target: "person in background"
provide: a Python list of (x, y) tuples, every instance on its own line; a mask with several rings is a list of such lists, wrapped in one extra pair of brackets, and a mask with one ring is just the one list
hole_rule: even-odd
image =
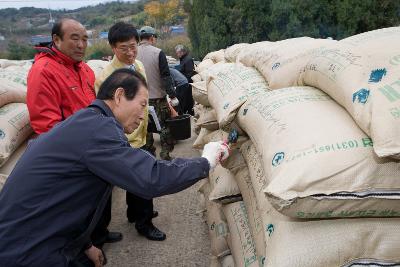
[[(42, 134), (50, 130), (58, 123), (63, 121), (76, 112), (88, 106), (95, 98), (94, 84), (95, 80), (94, 72), (83, 60), (87, 46), (88, 35), (85, 28), (78, 21), (66, 18), (61, 20), (55, 24), (52, 29), (52, 43), (47, 47), (37, 47), (39, 53), (35, 56), (35, 60), (29, 72), (27, 79), (27, 105), (29, 112), (31, 125), (34, 131), (38, 134)], [(105, 243), (119, 242), (122, 238), (122, 234), (118, 232), (110, 232), (107, 228), (108, 223), (107, 218), (103, 218), (99, 223), (94, 232), (92, 237), (93, 244), (100, 247)]]
[[(137, 30), (133, 25), (122, 22), (118, 22), (109, 29), (108, 36), (108, 40), (114, 54), (112, 61), (105, 68), (100, 75), (96, 78), (95, 87), (97, 93), (101, 85), (107, 77), (111, 75), (115, 70), (123, 68), (131, 69), (136, 71), (142, 75), (146, 80), (146, 76), (143, 64), (136, 59), (137, 53), (137, 48), (139, 41), (139, 36)], [(136, 222), (135, 227), (140, 234), (151, 240), (161, 241), (166, 239), (166, 235), (152, 224), (152, 218), (158, 216), (158, 212), (153, 210), (153, 199), (145, 199), (126, 191), (127, 217), (130, 223)], [(146, 140), (148, 120), (148, 111), (146, 107), (144, 119), (136, 130), (127, 136), (128, 140), (132, 147), (141, 148), (146, 144)], [(111, 216), (111, 204), (108, 211), (104, 211)]]
[(158, 160), (146, 151), (131, 147), (125, 134), (130, 134), (142, 123), (148, 102), (148, 92), (144, 78), (140, 74), (128, 69), (118, 69), (105, 80), (101, 86), (97, 98), (90, 106), (75, 113), (67, 119), (59, 123), (46, 133), (31, 141), (26, 151), (21, 157), (0, 192), (0, 266), (9, 267), (64, 267), (91, 266), (100, 267), (104, 265), (104, 257), (101, 251), (90, 244), (90, 236), (99, 219), (108, 200), (114, 184), (136, 195), (148, 199), (181, 191), (208, 176), (208, 171), (229, 155), (229, 147), (221, 142), (208, 143), (204, 148), (202, 156), (189, 159), (177, 158), (171, 162)]
[(188, 49), (184, 46), (179, 44), (175, 47), (175, 51), (178, 58), (180, 62), (178, 66), (175, 67), (187, 78), (187, 79), (189, 83), (193, 82), (191, 78), (191, 77), (195, 75), (193, 58), (189, 55), (189, 53)]
[[(176, 66), (176, 70), (177, 68), (187, 79), (189, 83), (193, 82), (191, 77), (195, 75), (193, 58), (189, 55), (189, 51), (188, 50), (185, 46), (181, 45), (178, 45), (175, 47), (175, 51), (178, 58), (179, 58), (180, 64)], [(192, 95), (192, 88), (190, 84), (189, 84), (190, 98), (188, 93), (187, 100), (188, 98), (187, 103), (186, 110), (187, 108), (189, 114), (194, 115), (193, 107), (194, 105), (194, 101)]]
[(193, 116), (194, 114), (193, 107), (194, 103), (192, 95), (192, 91), (187, 79), (182, 73), (175, 69), (171, 67), (170, 66), (170, 70), (171, 76), (173, 80), (176, 92), (176, 95), (179, 101), (178, 111), (180, 115), (185, 114), (189, 114)]
[[(174, 149), (174, 140), (166, 123), (167, 119), (171, 118), (171, 111), (167, 99), (167, 94), (171, 100), (171, 105), (176, 107), (179, 103), (173, 85), (170, 73), (166, 56), (162, 50), (154, 46), (157, 40), (157, 35), (155, 29), (149, 26), (144, 26), (139, 31), (141, 40), (138, 49), (138, 54), (137, 58), (143, 63), (148, 81), (149, 95), (149, 105), (154, 107), (156, 113), (161, 126), (160, 137), (161, 148), (160, 157), (165, 160), (171, 160), (170, 152)], [(146, 137), (146, 144), (145, 149), (154, 155), (155, 155), (155, 151), (153, 135), (152, 133), (148, 133)]]

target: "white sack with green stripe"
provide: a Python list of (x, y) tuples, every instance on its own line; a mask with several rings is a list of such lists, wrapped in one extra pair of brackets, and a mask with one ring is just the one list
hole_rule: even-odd
[(261, 155), (267, 181), (264, 190), (273, 206), (286, 215), (298, 218), (368, 217), (389, 217), (400, 216), (400, 165), (397, 160), (377, 157), (374, 152), (372, 140), (358, 127), (346, 111), (322, 91), (311, 87), (292, 87), (262, 93), (247, 101), (238, 112), (237, 119), (241, 128), (245, 130)]
[(316, 87), (324, 91), (347, 110), (362, 130), (366, 132), (373, 140), (375, 153), (381, 157), (389, 156), (400, 157), (400, 35), (400, 27), (392, 27), (373, 31), (357, 35), (344, 39), (317, 53), (313, 57), (303, 69), (298, 82), (299, 85), (307, 85)]

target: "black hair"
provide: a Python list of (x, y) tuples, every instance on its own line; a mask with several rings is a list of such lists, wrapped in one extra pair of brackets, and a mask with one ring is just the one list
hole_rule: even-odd
[(108, 36), (108, 40), (110, 45), (113, 46), (118, 42), (124, 42), (128, 41), (133, 38), (138, 42), (139, 42), (139, 36), (136, 28), (131, 24), (130, 24), (123, 22), (119, 22), (115, 24), (109, 29)]
[(99, 91), (97, 95), (97, 99), (104, 100), (109, 100), (114, 98), (115, 91), (119, 88), (123, 88), (124, 90), (125, 96), (128, 100), (132, 100), (136, 95), (139, 89), (140, 84), (146, 86), (147, 88), (147, 84), (143, 76), (139, 73), (129, 69), (123, 68), (115, 71), (104, 81), (100, 87)]
[(73, 19), (67, 18), (62, 18), (53, 25), (51, 35), (53, 40), (54, 37), (52, 36), (56, 35), (59, 36), (63, 41), (64, 33), (62, 27), (64, 22), (70, 20), (74, 21)]
[(151, 38), (153, 35), (156, 39), (157, 38), (157, 34), (156, 34), (141, 32), (140, 36), (141, 40), (147, 40)]
[(62, 41), (63, 37), (64, 33), (63, 34), (62, 28), (62, 24), (64, 20), (64, 19), (58, 21), (53, 25), (51, 35), (53, 40), (54, 37), (52, 36), (56, 35), (60, 37)]

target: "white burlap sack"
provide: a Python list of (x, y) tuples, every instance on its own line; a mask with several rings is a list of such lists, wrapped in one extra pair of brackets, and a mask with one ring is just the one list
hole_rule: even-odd
[(216, 114), (215, 110), (211, 108), (206, 107), (202, 109), (196, 122), (196, 125), (209, 130), (213, 131), (218, 129), (219, 127), (217, 120)]
[(1, 191), (8, 177), (7, 175), (0, 174), (0, 191)]
[(200, 130), (199, 134), (196, 139), (192, 146), (193, 148), (198, 149), (203, 149), (204, 145), (206, 144), (204, 140), (204, 137), (213, 131), (208, 130), (205, 128), (200, 128)]
[(207, 221), (210, 239), (211, 245), (211, 254), (216, 257), (222, 257), (231, 253), (226, 240), (226, 237), (229, 233), (229, 229), (227, 225), (226, 220), (223, 214), (221, 204), (213, 201), (207, 201), (210, 193), (210, 184), (208, 183), (202, 187), (202, 191), (206, 199)]
[(265, 240), (263, 228), (263, 224), (262, 220), (261, 213), (258, 208), (253, 187), (248, 168), (246, 167), (241, 169), (235, 176), (235, 179), (240, 190), (246, 209), (248, 217), (249, 225), (251, 234), (253, 238), (256, 251), (257, 258), (260, 263), (263, 263), (265, 260)]
[(262, 42), (258, 42), (250, 44), (245, 48), (247, 49), (242, 49), (239, 53), (236, 58), (236, 62), (238, 62), (248, 67), (254, 67), (255, 65), (255, 61), (261, 56), (262, 52), (263, 51), (269, 49), (270, 47), (275, 45), (275, 42), (263, 41)]
[(250, 232), (248, 219), (246, 209), (243, 201), (236, 202), (223, 206), (223, 211), (227, 221), (230, 233), (227, 237), (228, 243), (236, 266), (241, 267), (258, 267), (259, 265), (256, 254), (254, 242), (252, 236)]
[(11, 66), (22, 67), (28, 69), (30, 68), (32, 64), (32, 60), (16, 60), (0, 59), (0, 68), (7, 68)]
[(226, 62), (230, 62), (235, 63), (238, 55), (241, 51), (246, 50), (247, 46), (249, 46), (249, 44), (247, 43), (238, 43), (240, 44), (235, 44), (225, 49), (224, 57)]
[(4, 165), (0, 167), (0, 174), (2, 174), (7, 176), (11, 173), (19, 159), (25, 151), (27, 147), (29, 141), (32, 137), (33, 136), (29, 137), (16, 149), (5, 163)]
[(221, 265), (223, 267), (235, 267), (235, 264), (234, 259), (232, 255), (228, 255), (226, 256), (225, 256), (220, 259)]
[(214, 63), (223, 62), (225, 61), (225, 56), (224, 58), (225, 53), (225, 49), (221, 49), (221, 50), (211, 52), (206, 55), (203, 59), (203, 61), (207, 59), (211, 59)]
[[(350, 265), (354, 266), (398, 266), (393, 263), (400, 263), (400, 230), (400, 219), (377, 218), (371, 219), (364, 218), (360, 219), (346, 219), (308, 220), (292, 219), (279, 213), (272, 206), (259, 188), (267, 182), (262, 166), (262, 161), (251, 142), (246, 142), (241, 149), (244, 157), (249, 166), (249, 171), (260, 212), (262, 217), (266, 246), (266, 258), (264, 266), (269, 267), (294, 267), (347, 266), (352, 262), (364, 262), (364, 265)], [(386, 260), (388, 265), (378, 265)]]
[(263, 51), (262, 55), (256, 60), (254, 64), (257, 69), (264, 77), (267, 81), (271, 89), (278, 89), (297, 85), (297, 82), (300, 75), (300, 72), (312, 57), (324, 48), (338, 41), (323, 39), (315, 39), (307, 37), (297, 38), (289, 39), (277, 42), (269, 49)]
[(91, 69), (92, 69), (95, 74), (95, 78), (96, 77), (101, 74), (105, 67), (110, 64), (110, 62), (102, 60), (88, 60), (87, 63)]
[(222, 65), (217, 69), (213, 69), (208, 86), (208, 98), (211, 105), (216, 111), (218, 123), (222, 129), (229, 127), (229, 124), (233, 121), (240, 106), (246, 101), (249, 96), (254, 96), (261, 92), (268, 90), (268, 86), (261, 74), (253, 68), (244, 66), (240, 64), (227, 63)]
[(28, 69), (21, 67), (15, 66), (11, 66), (6, 68), (0, 68), (0, 107), (10, 103), (26, 103), (26, 87), (27, 85), (26, 80), (28, 72)]
[(28, 138), (33, 132), (32, 128), (30, 127), (28, 110), (26, 104), (22, 103), (12, 103), (4, 106), (0, 108), (0, 168), (8, 160), (10, 156), (18, 147), (22, 142)]
[(263, 93), (245, 103), (240, 110), (237, 118), (241, 127), (246, 131), (258, 150), (262, 154), (263, 166), (268, 180), (265, 190), (272, 204), (281, 212), (291, 217), (312, 218), (341, 217), (369, 217), (400, 216), (400, 166), (398, 161), (378, 158), (373, 151), (372, 143), (369, 137), (359, 129), (347, 112), (322, 91), (309, 87), (293, 87)]
[(208, 94), (206, 85), (206, 81), (199, 81), (201, 82), (197, 82), (191, 83), (192, 87), (192, 94), (194, 101), (205, 106), (210, 106), (210, 104), (208, 98)]
[(217, 257), (213, 256), (212, 255), (210, 259), (210, 263), (209, 267), (222, 267), (220, 261)]
[(242, 199), (239, 189), (232, 173), (228, 170), (224, 168), (219, 164), (211, 171), (209, 177), (211, 188), (211, 192), (209, 196), (209, 200), (217, 201), (224, 204), (234, 202)]
[[(226, 169), (228, 169), (234, 176), (244, 168), (247, 168), (247, 165), (243, 157), (240, 152), (240, 150), (239, 148), (235, 148), (230, 150), (230, 153), (228, 158), (222, 162), (221, 161), (221, 166), (222, 166)], [(249, 141), (245, 142), (246, 143)]]
[(200, 82), (201, 80), (201, 76), (199, 74), (195, 74), (195, 75), (191, 77), (192, 81), (195, 83), (196, 82)]
[(196, 72), (199, 73), (200, 73), (207, 69), (211, 66), (215, 64), (213, 60), (211, 59), (206, 59), (199, 63), (199, 64), (195, 69)]
[(327, 93), (348, 111), (362, 130), (366, 132), (373, 140), (375, 151), (379, 157), (391, 156), (400, 157), (400, 77), (400, 45), (400, 27), (393, 27), (369, 32), (345, 39), (328, 48), (322, 50), (312, 58), (304, 68), (299, 79), (299, 84), (317, 87)]
[(197, 104), (194, 105), (193, 109), (195, 114), (194, 117), (196, 119), (198, 119), (200, 114), (204, 108), (204, 106), (202, 105), (197, 103)]

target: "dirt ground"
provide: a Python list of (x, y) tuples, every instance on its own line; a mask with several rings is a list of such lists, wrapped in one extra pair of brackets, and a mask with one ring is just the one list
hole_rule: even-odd
[[(130, 224), (127, 220), (126, 215), (125, 191), (119, 188), (115, 188), (113, 192), (112, 220), (109, 230), (122, 232), (124, 236), (121, 242), (110, 244), (106, 244), (104, 248), (108, 261), (107, 267), (130, 267), (143, 266), (147, 267), (164, 266), (210, 266), (210, 241), (208, 235), (207, 225), (199, 212), (199, 194), (197, 190), (199, 183), (177, 194), (161, 197), (154, 200), (154, 208), (159, 212), (159, 216), (152, 221), (158, 228), (166, 233), (167, 237), (166, 241), (150, 241), (139, 235), (134, 228), (134, 224)], [(196, 136), (192, 133), (192, 138), (183, 141), (179, 141), (174, 150), (171, 156), (178, 157), (189, 157), (198, 156), (199, 152), (191, 147)], [(157, 148), (159, 153), (159, 142), (156, 138)]]

